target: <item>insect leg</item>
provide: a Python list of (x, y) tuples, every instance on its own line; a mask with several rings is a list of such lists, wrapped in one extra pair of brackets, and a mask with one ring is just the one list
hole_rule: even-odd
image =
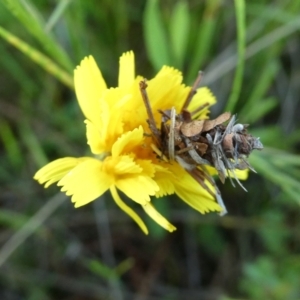
[(234, 125), (236, 118), (236, 117), (237, 116), (233, 115), (230, 120), (222, 136), (217, 142), (219, 145), (223, 140), (224, 138), (227, 134), (232, 133), (232, 129)]
[(221, 158), (220, 150), (219, 149), (220, 145), (214, 143), (210, 134), (206, 134), (206, 137), (210, 145), (211, 149), (211, 153), (213, 162), (216, 169), (218, 173), (220, 179), (223, 184), (225, 181), (226, 173), (226, 169), (224, 164)]
[(176, 161), (180, 164), (179, 165), (189, 172), (196, 168), (196, 165), (187, 163), (185, 160), (178, 155), (175, 156)]
[(157, 127), (156, 126), (155, 121), (150, 104), (150, 103), (146, 89), (147, 87), (146, 78), (139, 83), (141, 93), (147, 113), (149, 119), (147, 121), (149, 125), (149, 127), (152, 133), (156, 143), (161, 147), (161, 144), (160, 133)]
[(191, 149), (188, 151), (193, 160), (198, 164), (202, 164), (211, 165), (209, 161), (205, 159), (202, 158), (197, 152), (194, 148), (191, 141), (186, 137), (184, 137), (184, 140), (187, 147)]

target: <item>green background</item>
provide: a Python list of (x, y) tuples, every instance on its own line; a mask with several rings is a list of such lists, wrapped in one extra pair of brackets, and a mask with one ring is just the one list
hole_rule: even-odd
[[(300, 299), (300, 182), (299, 130), (300, 68), (300, 1), (237, 1), (215, 0), (166, 1), (46, 0), (0, 0), (0, 227), (0, 300), (29, 299), (167, 299), (227, 299)], [(192, 84), (199, 70), (205, 71), (203, 84), (208, 86), (218, 98), (218, 104), (213, 107), (211, 116), (215, 117), (226, 110), (237, 113), (239, 122), (250, 124), (249, 132), (260, 137), (265, 147), (264, 151), (251, 153), (250, 162), (259, 174), (251, 173), (244, 185), (248, 191), (232, 187), (228, 181), (223, 185), (218, 182), (229, 213), (221, 218), (216, 214), (200, 215), (174, 196), (163, 201), (154, 199), (154, 204), (179, 229), (171, 234), (158, 227), (131, 202), (128, 203), (145, 219), (150, 230), (149, 236), (145, 236), (131, 219), (116, 207), (108, 194), (98, 201), (79, 209), (74, 209), (68, 197), (61, 194), (56, 186), (45, 189), (32, 179), (37, 169), (54, 159), (67, 156), (82, 156), (89, 153), (86, 141), (82, 114), (78, 106), (73, 87), (73, 70), (83, 57), (90, 54), (94, 56), (109, 86), (117, 86), (119, 56), (128, 49), (135, 52), (137, 73), (151, 79), (164, 64), (175, 67), (183, 72), (185, 84)]]

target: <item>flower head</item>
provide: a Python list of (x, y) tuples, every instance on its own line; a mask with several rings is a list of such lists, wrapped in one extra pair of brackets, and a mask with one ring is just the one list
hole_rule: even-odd
[[(76, 208), (95, 200), (109, 190), (117, 205), (133, 219), (146, 234), (148, 232), (144, 223), (137, 213), (124, 202), (119, 195), (120, 191), (143, 208), (146, 213), (165, 229), (172, 231), (176, 228), (166, 220), (154, 207), (151, 202), (151, 196), (161, 197), (175, 193), (186, 203), (201, 213), (212, 211), (220, 212), (222, 208), (216, 200), (216, 186), (204, 178), (206, 188), (200, 185), (196, 175), (189, 173), (179, 163), (166, 161), (157, 154), (160, 150), (153, 151), (155, 144), (150, 134), (147, 112), (144, 105), (139, 87), (142, 77), (135, 76), (134, 52), (127, 52), (121, 56), (119, 69), (118, 88), (108, 88), (93, 57), (85, 57), (74, 73), (75, 88), (78, 101), (85, 118), (87, 142), (94, 156), (77, 158), (69, 157), (58, 159), (46, 165), (35, 174), (34, 178), (47, 187), (56, 182), (63, 192), (70, 196)], [(155, 77), (147, 82), (147, 91), (156, 124), (160, 124), (162, 117), (160, 112), (174, 107), (177, 112), (181, 108), (191, 89), (182, 83), (182, 74), (176, 69), (164, 66)], [(207, 119), (208, 107), (215, 103), (215, 98), (207, 88), (199, 88), (188, 109), (193, 110), (202, 105), (207, 104), (197, 115), (197, 119)]]

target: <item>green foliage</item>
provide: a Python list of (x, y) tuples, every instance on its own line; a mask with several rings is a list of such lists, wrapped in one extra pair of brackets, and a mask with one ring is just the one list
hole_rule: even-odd
[(224, 238), (221, 233), (216, 226), (206, 225), (204, 225), (198, 228), (199, 242), (200, 244), (201, 242), (201, 247), (207, 251), (211, 255), (215, 257), (219, 257), (222, 253), (224, 248), (225, 242)]
[(169, 65), (171, 61), (170, 52), (169, 41), (168, 41), (159, 7), (159, 0), (148, 0), (146, 6), (144, 18), (144, 24), (145, 42), (147, 51), (149, 58), (157, 71), (165, 64)]
[[(299, 22), (300, 1), (242, 1), (228, 2), (220, 0), (196, 1), (192, 0), (164, 1), (154, 0), (140, 1), (102, 1), (66, 0), (62, 1), (2, 0), (0, 4), (0, 96), (0, 212), (1, 234), (0, 265), (5, 269), (0, 278), (0, 298), (10, 295), (16, 299), (60, 299), (64, 298), (103, 299), (127, 299), (157, 297), (161, 299), (199, 299), (203, 298), (220, 299), (299, 299), (299, 223), (300, 185), (299, 70)], [(138, 73), (150, 78), (165, 64), (181, 69), (186, 84), (193, 83), (199, 70), (205, 71), (204, 81), (217, 96), (218, 100), (213, 116), (226, 108), (237, 114), (240, 123), (249, 123), (249, 132), (261, 138), (266, 149), (250, 155), (250, 162), (258, 174), (251, 174), (245, 185), (249, 193), (231, 187), (229, 183), (219, 185), (229, 210), (228, 217), (201, 216), (182, 206), (175, 198), (157, 199), (155, 204), (162, 213), (177, 224), (178, 230), (172, 234), (167, 233), (151, 221), (147, 224), (151, 230), (148, 238), (144, 237), (121, 212), (116, 212), (113, 203), (108, 202), (107, 207), (110, 223), (105, 222), (104, 211), (90, 206), (75, 210), (59, 196), (52, 197), (57, 188), (44, 190), (31, 179), (36, 170), (50, 160), (65, 156), (82, 156), (88, 151), (82, 114), (79, 109), (73, 89), (73, 69), (85, 55), (93, 54), (110, 86), (114, 86), (117, 81), (118, 59), (121, 53), (132, 49), (135, 53)], [(100, 213), (102, 222), (98, 232), (95, 219)]]
[(266, 148), (262, 154), (258, 155), (256, 154), (251, 157), (251, 162), (258, 172), (262, 173), (267, 178), (271, 181), (275, 182), (279, 186), (280, 186), (287, 199), (292, 199), (300, 205), (300, 200), (299, 196), (300, 190), (299, 182), (298, 178), (300, 177), (300, 159), (298, 155), (294, 155), (287, 152)]
[(248, 299), (270, 299), (279, 300), (284, 299), (291, 300), (298, 299), (300, 294), (299, 283), (299, 270), (300, 272), (299, 256), (282, 257), (277, 260), (267, 256), (262, 256), (253, 264), (247, 264), (245, 267), (245, 278), (241, 284), (243, 290), (246, 291), (250, 298)]
[(245, 29), (246, 25), (245, 14), (245, 0), (235, 0), (235, 14), (236, 18), (237, 36), (237, 52), (238, 57), (237, 62), (237, 66), (233, 83), (231, 94), (229, 98), (226, 106), (226, 110), (230, 111), (234, 110), (234, 109), (239, 98), (240, 93), (242, 86), (242, 81), (244, 69), (245, 50), (246, 42), (246, 38)]
[(128, 258), (119, 264), (116, 268), (112, 269), (104, 265), (99, 261), (95, 260), (89, 260), (85, 262), (85, 264), (89, 270), (98, 276), (102, 277), (106, 279), (111, 278), (118, 278), (132, 268), (134, 264), (134, 260), (132, 258)]
[(40, 65), (48, 72), (56, 77), (71, 88), (73, 87), (72, 80), (69, 74), (62, 70), (55, 63), (40, 52), (36, 50), (15, 36), (7, 31), (3, 28), (0, 27), (0, 35), (6, 40), (14, 46), (20, 50), (36, 63)]
[[(45, 23), (43, 19), (38, 10), (31, 1), (21, 1), (5, 0), (1, 2), (7, 8), (9, 12), (13, 14), (17, 20), (21, 22), (28, 32), (34, 36), (44, 48), (46, 52), (58, 61), (63, 67), (70, 72), (72, 71), (72, 65), (70, 59), (67, 55), (64, 50), (62, 50), (59, 44), (52, 35), (50, 31), (46, 31)], [(58, 7), (62, 6), (58, 4)]]
[(173, 56), (174, 66), (180, 69), (183, 67), (183, 63), (186, 52), (188, 38), (189, 28), (190, 28), (188, 6), (186, 2), (180, 1), (174, 7), (170, 21), (170, 46), (173, 51)]

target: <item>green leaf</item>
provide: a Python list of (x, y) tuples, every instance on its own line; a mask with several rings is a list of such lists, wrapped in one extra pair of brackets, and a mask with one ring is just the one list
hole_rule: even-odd
[(267, 224), (271, 224), (271, 226), (263, 226), (256, 232), (260, 235), (265, 246), (270, 251), (279, 255), (283, 255), (286, 250), (287, 240), (290, 235), (289, 231), (284, 225), (285, 222), (284, 217), (284, 213), (279, 209), (276, 211), (275, 209), (271, 211), (266, 211), (262, 216), (263, 221)]
[(300, 165), (300, 156), (296, 155), (290, 156), (288, 152), (278, 150), (270, 148), (264, 148), (263, 152), (253, 152), (249, 160), (251, 164), (257, 172), (271, 181), (280, 187), (285, 194), (289, 196), (289, 198), (300, 204), (300, 200), (299, 196), (300, 192), (300, 188), (299, 181), (296, 179), (300, 177), (299, 163)]
[(32, 91), (37, 91), (41, 88), (40, 87), (39, 83), (30, 76), (30, 70), (26, 69), (18, 59), (17, 61), (14, 54), (4, 43), (0, 43), (1, 63), (3, 67), (2, 72), (7, 72), (6, 76), (9, 74), (18, 82), (22, 90), (26, 94), (31, 95)]
[[(281, 141), (283, 134), (282, 129), (278, 126), (275, 125), (271, 126), (267, 126), (259, 128), (252, 129), (251, 126), (249, 130), (253, 136), (260, 137), (261, 141), (263, 142), (264, 146), (273, 147), (278, 147), (280, 143), (282, 145)], [(240, 118), (244, 121), (244, 117)]]
[(23, 41), (0, 26), (0, 36), (18, 49), (43, 68), (48, 72), (54, 76), (59, 80), (71, 88), (73, 88), (73, 78), (60, 67), (53, 61), (40, 52), (35, 49)]
[(245, 55), (246, 41), (246, 33), (245, 0), (235, 0), (235, 12), (237, 28), (237, 37), (238, 49), (237, 66), (236, 70), (231, 94), (227, 103), (226, 108), (227, 111), (233, 111), (239, 98), (240, 93), (242, 85), (243, 76), (244, 68)]
[(175, 68), (176, 67), (182, 70), (185, 55), (187, 46), (188, 36), (190, 25), (189, 18), (189, 14), (187, 2), (180, 1), (176, 3), (174, 8), (172, 14), (170, 22), (170, 33), (171, 47), (173, 55)]
[(216, 226), (207, 224), (202, 224), (202, 225), (198, 227), (198, 231), (199, 243), (201, 243), (201, 247), (212, 255), (216, 257), (219, 257), (224, 249), (226, 243), (225, 240)]
[(85, 258), (84, 263), (89, 270), (95, 274), (101, 277), (106, 279), (111, 278), (116, 276), (116, 274), (113, 269), (112, 269), (105, 265), (100, 261), (95, 259), (89, 259), (91, 260), (86, 259)]
[(243, 116), (243, 121), (249, 122), (253, 122), (259, 119), (259, 117), (255, 117), (255, 112), (261, 116), (265, 115), (261, 112), (261, 110), (266, 113), (275, 106), (276, 99), (268, 100), (267, 105), (263, 99), (264, 95), (269, 88), (273, 80), (279, 69), (279, 65), (277, 61), (272, 59), (273, 60), (266, 59), (264, 65), (262, 65), (256, 81), (254, 86), (249, 97), (241, 109), (240, 115)]
[(100, 261), (95, 259), (84, 259), (84, 264), (90, 271), (99, 276), (105, 279), (116, 278), (118, 278), (128, 271), (133, 267), (134, 263), (134, 259), (132, 258), (128, 258), (124, 260), (118, 265), (118, 266), (113, 269), (107, 266)]
[(239, 114), (244, 123), (245, 122), (250, 123), (250, 124), (255, 122), (263, 117), (267, 114), (278, 105), (278, 103), (277, 99), (273, 97), (268, 97), (270, 98), (264, 99), (258, 98), (257, 104), (250, 107), (247, 105), (249, 107), (247, 111), (243, 109), (243, 113)]
[(125, 273), (129, 271), (134, 266), (135, 260), (132, 258), (128, 258), (123, 261), (114, 269), (115, 273), (119, 276), (121, 276)]
[(35, 37), (40, 43), (51, 57), (55, 59), (60, 65), (70, 72), (73, 70), (73, 65), (70, 60), (66, 53), (60, 46), (53, 36), (48, 32), (45, 31), (45, 24), (41, 16), (38, 11), (30, 1), (26, 0), (21, 1), (9, 0), (1, 1), (13, 15), (18, 19), (31, 35)]
[(169, 43), (166, 34), (164, 25), (161, 17), (159, 5), (159, 1), (155, 0), (148, 0), (147, 2), (145, 11), (143, 19), (144, 33), (146, 48), (148, 56), (156, 71), (160, 70), (163, 65), (170, 65), (171, 60), (169, 50)]
[(22, 155), (21, 148), (19, 144), (18, 140), (15, 136), (11, 128), (8, 123), (4, 120), (0, 118), (0, 137), (2, 141), (7, 153), (7, 157), (10, 162), (10, 164), (16, 168), (16, 169), (22, 165)]
[(189, 61), (186, 83), (193, 83), (198, 73), (203, 67), (202, 65), (207, 57), (209, 56), (209, 52), (214, 42), (216, 27), (217, 29), (217, 24), (218, 14), (221, 7), (221, 0), (214, 0), (212, 1), (207, 1), (205, 10), (201, 22), (197, 21), (197, 33), (192, 43), (192, 48), (193, 48), (191, 57), (189, 57)]
[(24, 121), (21, 127), (19, 128), (21, 137), (22, 137), (23, 142), (26, 146), (28, 150), (28, 153), (30, 153), (33, 161), (39, 166), (41, 167), (45, 165), (48, 161), (47, 157), (41, 144), (41, 141), (37, 138), (35, 134), (27, 124)]
[(59, 1), (54, 10), (48, 21), (45, 26), (45, 30), (46, 32), (50, 32), (57, 23), (62, 17), (64, 13), (68, 7), (72, 0), (62, 0), (60, 1)]

